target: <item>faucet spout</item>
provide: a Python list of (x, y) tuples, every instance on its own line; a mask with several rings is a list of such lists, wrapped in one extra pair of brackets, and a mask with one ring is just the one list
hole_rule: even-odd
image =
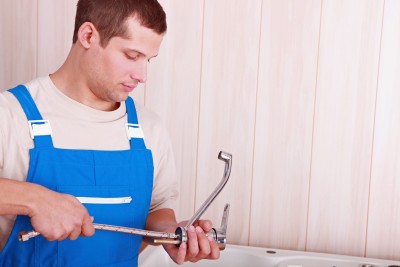
[(186, 229), (201, 217), (206, 210), (207, 210), (210, 205), (219, 194), (225, 186), (230, 176), (231, 171), (232, 159), (232, 155), (228, 153), (221, 151), (220, 151), (218, 156), (218, 160), (219, 159), (225, 162), (225, 168), (222, 180), (220, 182), (213, 192), (211, 194), (197, 211), (191, 218), (187, 223), (185, 227)]

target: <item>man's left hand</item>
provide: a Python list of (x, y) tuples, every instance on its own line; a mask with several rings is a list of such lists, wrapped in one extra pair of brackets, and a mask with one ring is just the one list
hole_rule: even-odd
[[(196, 262), (202, 259), (218, 259), (220, 255), (220, 251), (218, 245), (215, 240), (211, 236), (207, 238), (206, 233), (212, 229), (212, 223), (208, 220), (198, 220), (194, 225), (190, 226), (187, 230), (187, 235), (188, 239), (187, 243), (182, 242), (179, 247), (175, 246), (176, 245), (165, 244), (164, 247), (167, 252), (175, 263), (180, 264), (184, 263), (185, 261)], [(182, 222), (177, 226), (184, 226), (186, 222)]]

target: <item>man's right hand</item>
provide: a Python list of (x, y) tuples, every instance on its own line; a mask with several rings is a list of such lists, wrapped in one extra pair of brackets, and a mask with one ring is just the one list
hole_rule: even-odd
[(73, 240), (80, 236), (90, 236), (94, 234), (94, 229), (91, 218), (86, 209), (76, 198), (70, 195), (55, 192), (37, 184), (27, 182), (23, 182), (5, 178), (0, 178), (0, 215), (26, 215), (30, 217), (32, 225), (36, 231), (43, 235), (48, 241), (61, 240), (68, 238)]
[(74, 196), (58, 193), (38, 185), (32, 185), (35, 189), (37, 198), (29, 206), (29, 212), (27, 215), (31, 217), (31, 222), (34, 229), (42, 235), (49, 241), (69, 239), (74, 240), (81, 236), (90, 236), (94, 234), (94, 228), (92, 223), (92, 219), (89, 215), (86, 209)]

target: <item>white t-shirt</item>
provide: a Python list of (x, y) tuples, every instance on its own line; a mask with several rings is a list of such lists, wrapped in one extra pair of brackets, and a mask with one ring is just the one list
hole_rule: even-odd
[[(126, 109), (124, 103), (115, 111), (100, 111), (84, 105), (68, 97), (56, 88), (48, 75), (36, 79), (25, 85), (32, 96), (43, 118), (50, 121), (53, 143), (56, 148), (99, 150), (125, 150), (130, 148), (125, 128), (126, 118)], [(29, 149), (33, 148), (33, 141), (30, 135), (27, 119), (17, 99), (9, 92), (0, 93), (0, 177), (22, 181), (26, 180), (29, 164)], [(143, 129), (146, 147), (152, 150), (154, 165), (154, 175), (153, 192), (150, 211), (165, 208), (175, 208), (178, 194), (177, 189), (178, 187), (174, 159), (170, 141), (166, 129), (157, 116), (142, 106), (135, 103), (139, 123)], [(0, 252), (4, 246), (15, 222), (15, 216), (0, 216)]]

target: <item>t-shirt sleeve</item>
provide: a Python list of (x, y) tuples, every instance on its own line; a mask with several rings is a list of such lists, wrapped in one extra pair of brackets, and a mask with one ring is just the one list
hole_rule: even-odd
[(178, 189), (178, 185), (175, 162), (171, 144), (170, 145), (170, 141), (166, 138), (165, 142), (162, 146), (160, 151), (154, 151), (155, 156), (153, 160), (158, 162), (154, 162), (155, 167), (154, 176), (153, 193), (151, 202), (150, 211), (153, 211), (164, 208), (177, 209)]
[[(3, 107), (0, 107), (0, 174), (4, 173), (3, 172), (4, 162), (4, 154), (5, 144), (6, 140), (5, 139), (4, 129), (3, 129), (7, 124), (5, 116), (5, 112), (6, 113)], [(1, 174), (0, 176), (1, 178)]]
[(152, 151), (154, 167), (154, 177), (153, 188), (150, 211), (154, 211), (160, 209), (167, 208), (175, 210), (177, 208), (178, 194), (178, 189), (179, 187), (174, 156), (170, 139), (167, 129), (158, 116), (143, 107), (142, 107), (138, 113), (139, 120), (144, 132), (146, 146)]
[(4, 163), (4, 140), (5, 138), (1, 128), (2, 123), (2, 119), (0, 114), (0, 172), (1, 174), (3, 169)]

